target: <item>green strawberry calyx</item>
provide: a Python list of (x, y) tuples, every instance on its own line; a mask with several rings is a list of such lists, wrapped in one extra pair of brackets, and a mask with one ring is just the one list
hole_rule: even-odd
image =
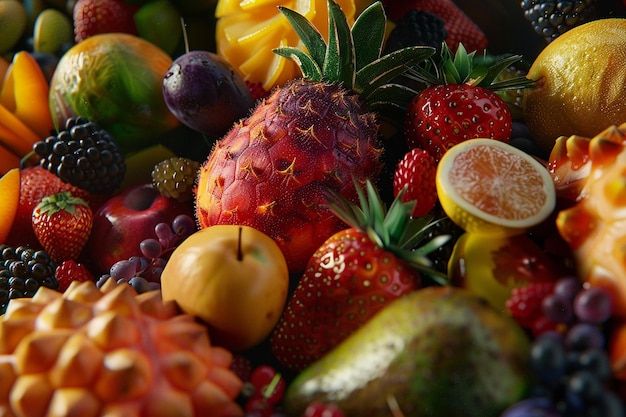
[(330, 209), (343, 221), (350, 226), (366, 233), (375, 244), (398, 257), (411, 267), (418, 271), (426, 274), (439, 284), (444, 285), (449, 285), (448, 276), (432, 268), (432, 261), (426, 256), (451, 240), (451, 235), (439, 235), (425, 242), (431, 228), (443, 219), (435, 220), (433, 215), (428, 215), (421, 217), (412, 217), (411, 214), (416, 203), (415, 199), (404, 203), (403, 196), (407, 190), (406, 186), (400, 191), (388, 209), (375, 186), (367, 179), (365, 186), (365, 192), (355, 179), (354, 181), (358, 196), (359, 203), (355, 204), (333, 189), (328, 190), (326, 196)]
[(73, 215), (76, 207), (81, 205), (88, 206), (87, 202), (83, 199), (72, 195), (71, 192), (67, 191), (44, 197), (40, 203), (36, 207), (34, 211), (42, 215), (46, 215), (51, 216), (61, 211), (65, 211)]

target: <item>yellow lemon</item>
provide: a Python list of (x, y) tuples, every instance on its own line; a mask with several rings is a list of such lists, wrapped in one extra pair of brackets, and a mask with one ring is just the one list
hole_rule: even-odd
[(556, 202), (556, 195), (554, 183), (547, 169), (531, 156), (512, 146), (497, 140), (480, 138), (467, 140), (452, 147), (444, 154), (437, 167), (436, 180), (438, 196), (442, 207), (451, 220), (467, 232), (496, 237), (522, 234), (529, 228), (542, 222), (553, 212)]
[(523, 105), (524, 118), (538, 146), (546, 153), (550, 152), (559, 136), (570, 136), (574, 134), (591, 137), (611, 125), (618, 125), (626, 121), (626, 39), (626, 19), (618, 18), (611, 18), (592, 21), (568, 31), (546, 46), (536, 58), (528, 72), (528, 78), (538, 80), (537, 88), (525, 90)]

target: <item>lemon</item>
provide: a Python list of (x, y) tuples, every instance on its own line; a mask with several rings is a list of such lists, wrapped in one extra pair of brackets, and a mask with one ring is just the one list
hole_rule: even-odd
[(27, 21), (27, 13), (22, 3), (15, 0), (0, 0), (0, 55), (10, 51), (18, 42), (25, 32)]
[(34, 50), (38, 52), (57, 53), (63, 44), (70, 44), (74, 42), (73, 24), (69, 17), (65, 14), (55, 9), (48, 8), (39, 13), (35, 21), (33, 30), (34, 46)]
[(467, 232), (496, 237), (517, 235), (542, 222), (553, 212), (556, 202), (556, 193), (553, 181), (547, 169), (531, 156), (512, 146), (497, 140), (480, 138), (467, 140), (450, 148), (439, 162), (436, 174), (436, 184), (439, 199), (442, 207), (451, 220)]
[(536, 58), (528, 72), (528, 78), (538, 80), (537, 88), (525, 90), (523, 105), (524, 118), (538, 146), (547, 154), (551, 151), (557, 138), (563, 136), (578, 135), (592, 137), (598, 132), (612, 125), (618, 125), (626, 121), (626, 43), (626, 19), (618, 18), (610, 18), (592, 21), (571, 29), (546, 46)]

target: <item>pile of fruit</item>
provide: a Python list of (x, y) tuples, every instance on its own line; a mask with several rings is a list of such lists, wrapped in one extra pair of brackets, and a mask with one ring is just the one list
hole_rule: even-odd
[(0, 0), (0, 416), (438, 417), (626, 417), (626, 32), (626, 0), (409, 0), (287, 0), (283, 1), (193, 0)]

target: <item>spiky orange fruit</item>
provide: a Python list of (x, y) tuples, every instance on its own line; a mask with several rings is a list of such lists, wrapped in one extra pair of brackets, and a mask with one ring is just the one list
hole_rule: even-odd
[(33, 298), (12, 300), (0, 322), (0, 416), (79, 416), (83, 417), (110, 416), (142, 417), (179, 416), (243, 416), (243, 411), (233, 400), (239, 393), (243, 383), (229, 368), (233, 355), (225, 349), (211, 345), (206, 328), (188, 315), (180, 314), (175, 304), (163, 302), (158, 290), (137, 295), (130, 286), (109, 280), (100, 290), (92, 282), (72, 283), (64, 294), (42, 287)]

